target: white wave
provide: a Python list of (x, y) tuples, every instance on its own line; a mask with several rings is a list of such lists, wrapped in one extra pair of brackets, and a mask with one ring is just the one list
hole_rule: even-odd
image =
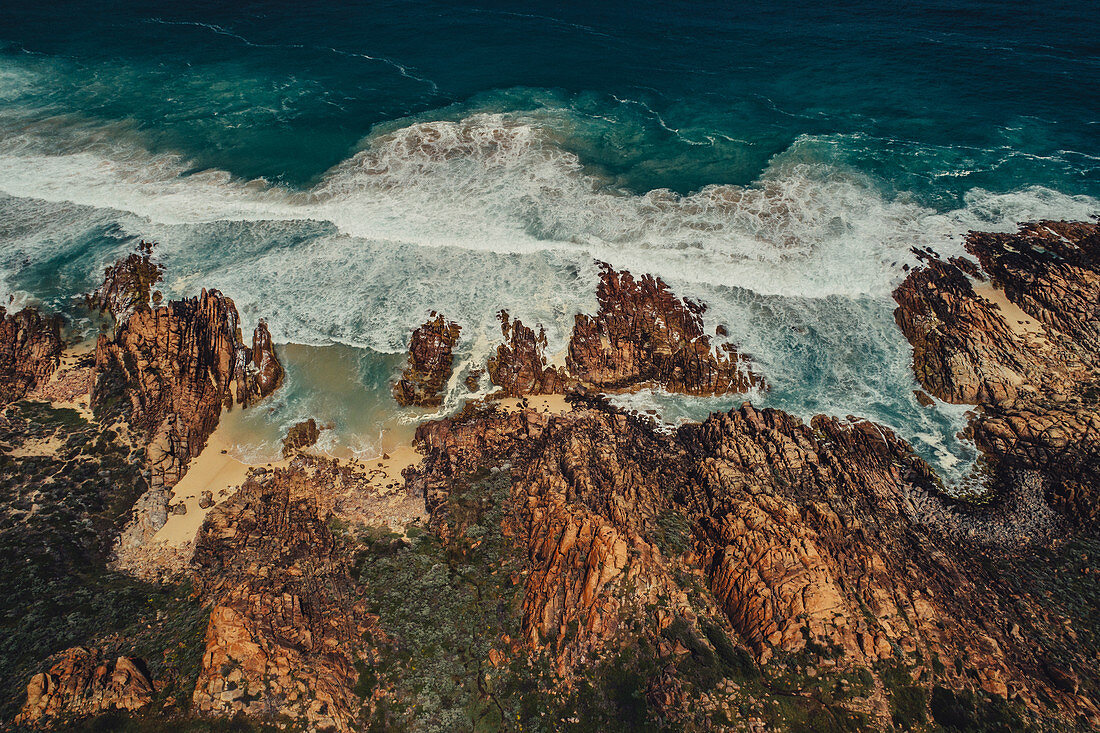
[(522, 115), (478, 114), (459, 121), (421, 122), (368, 140), (364, 149), (329, 172), (313, 190), (299, 191), (236, 178), (219, 169), (192, 173), (181, 156), (148, 154), (126, 136), (102, 135), (90, 149), (55, 155), (49, 129), (9, 136), (0, 143), (0, 190), (11, 195), (125, 211), (159, 225), (261, 220), (330, 222), (344, 235), (367, 241), (523, 255), (554, 251), (572, 259), (597, 258), (680, 282), (744, 287), (759, 293), (806, 297), (886, 295), (899, 279), (911, 246), (958, 249), (958, 235), (971, 227), (1008, 228), (1019, 220), (1041, 216), (1081, 218), (1098, 209), (1097, 200), (1034, 187), (1005, 195), (971, 190), (964, 208), (942, 214), (900, 198), (887, 199), (868, 180), (798, 156), (798, 142), (751, 186), (713, 185), (687, 196), (660, 189), (641, 195), (611, 189), (533, 120)]
[[(460, 361), (481, 364), (500, 335), (494, 313), (502, 306), (526, 323), (546, 325), (550, 354), (564, 348), (575, 313), (595, 310), (596, 259), (665, 278), (678, 294), (706, 301), (708, 330), (722, 322), (767, 375), (774, 391), (752, 399), (803, 415), (857, 412), (892, 426), (948, 469), (969, 455), (953, 438), (963, 418), (940, 407), (925, 411), (912, 398), (911, 351), (892, 323), (890, 292), (904, 274), (911, 247), (932, 247), (948, 255), (961, 253), (961, 234), (969, 229), (1009, 230), (1020, 220), (1044, 217), (1081, 219), (1100, 209), (1098, 200), (1034, 187), (1005, 194), (972, 189), (958, 209), (941, 213), (901, 197), (886, 197), (868, 179), (814, 159), (814, 138), (799, 139), (751, 186), (713, 185), (687, 196), (660, 189), (640, 195), (612, 188), (564, 147), (556, 132), (529, 114), (477, 114), (460, 120), (417, 123), (370, 137), (359, 151), (305, 192), (237, 178), (218, 169), (194, 173), (182, 156), (150, 154), (129, 128), (77, 124), (59, 117), (22, 126), (0, 116), (0, 191), (16, 198), (0, 201), (0, 234), (6, 243), (0, 265), (0, 298), (14, 293), (15, 274), (31, 261), (85, 257), (89, 276), (118, 255), (128, 236), (155, 239), (170, 269), (169, 295), (191, 294), (201, 286), (217, 287), (235, 298), (246, 326), (265, 316), (278, 342), (353, 345), (390, 353), (404, 350), (410, 331), (434, 309), (463, 324)], [(715, 405), (647, 394), (633, 399), (656, 404), (671, 423)], [(117, 244), (87, 254), (88, 230), (97, 226), (118, 228)], [(445, 405), (457, 405), (465, 394), (456, 377)]]

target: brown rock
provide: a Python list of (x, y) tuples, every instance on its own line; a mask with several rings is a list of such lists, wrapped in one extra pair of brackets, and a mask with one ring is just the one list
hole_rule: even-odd
[(513, 397), (531, 394), (559, 394), (563, 392), (568, 380), (563, 371), (555, 367), (548, 367), (544, 352), (546, 345), (545, 331), (540, 328), (538, 334), (518, 320), (511, 320), (507, 312), (503, 310), (498, 314), (505, 343), (498, 346), (496, 355), (488, 361), (488, 371), (492, 383), (502, 388), (500, 394), (506, 397)]
[(291, 427), (282, 442), (283, 446), (282, 451), (284, 457), (288, 457), (301, 450), (315, 445), (321, 434), (315, 419), (311, 418), (305, 421), (300, 422)]
[[(1023, 526), (1034, 506), (1000, 507), (1007, 519), (977, 514), (941, 495), (933, 471), (887, 428), (864, 420), (817, 417), (809, 425), (782, 411), (745, 406), (667, 434), (598, 400), (573, 395), (573, 411), (560, 414), (469, 410), (456, 418), (421, 425), (416, 438), (427, 455), (421, 468), (405, 473), (412, 485), (425, 493), (435, 528), (445, 539), (458, 530), (444, 500), (456, 477), (505, 460), (511, 465), (511, 519), (506, 531), (528, 559), (524, 576), (523, 623), (527, 644), (552, 649), (562, 675), (585, 674), (595, 654), (646, 638), (673, 656), (682, 645), (661, 635), (671, 622), (669, 614), (639, 611), (669, 602), (671, 617), (692, 618), (701, 613), (731, 628), (762, 664), (776, 653), (832, 648), (845, 665), (869, 667), (895, 659), (897, 653), (967, 660), (967, 666), (983, 670), (975, 681), (945, 669), (953, 684), (987, 690), (1022, 689), (1052, 693), (1048, 678), (1033, 675), (1039, 641), (1023, 645), (1006, 630), (1036, 616), (1032, 600), (990, 594), (985, 568), (974, 560), (974, 544), (1001, 542), (1003, 526)], [(718, 607), (709, 609), (683, 595), (681, 563), (689, 563), (709, 588)], [(679, 549), (667, 543), (667, 516), (681, 514), (688, 526)], [(675, 707), (685, 693), (675, 678), (661, 683), (660, 704)]]
[(101, 334), (96, 351), (97, 384), (93, 392), (93, 405), (111, 401), (121, 385), (129, 401), (129, 421), (151, 444), (149, 452), (155, 486), (172, 485), (181, 475), (189, 460), (198, 454), (217, 425), (223, 406), (233, 404), (235, 386), (237, 403), (246, 404), (278, 385), (267, 378), (273, 373), (275, 358), (263, 324), (257, 330), (263, 368), (254, 371), (247, 366), (255, 361), (252, 352), (241, 342), (238, 313), (232, 301), (217, 291), (204, 289), (199, 297), (170, 302), (166, 306), (135, 310), (111, 338)]
[(270, 394), (282, 384), (284, 373), (283, 369), (275, 354), (273, 342), (265, 320), (261, 319), (253, 333), (253, 345), (249, 357), (248, 367), (241, 371), (238, 381), (238, 396), (243, 393), (248, 399), (238, 399), (243, 405)]
[(62, 349), (60, 334), (60, 321), (55, 317), (44, 317), (32, 308), (27, 308), (10, 315), (0, 306), (0, 406), (22, 398), (29, 391), (46, 382), (58, 366)]
[(99, 650), (74, 647), (62, 653), (60, 658), (47, 672), (36, 674), (27, 686), (27, 700), (14, 722), (18, 725), (40, 726), (55, 720), (94, 715), (111, 709), (136, 710), (150, 703), (155, 692), (153, 684), (142, 670), (143, 666), (140, 661), (129, 657), (120, 657), (113, 663), (102, 659)]
[(599, 389), (624, 389), (645, 384), (653, 384), (674, 392), (693, 394), (721, 394), (765, 387), (764, 379), (753, 372), (747, 359), (728, 343), (712, 351), (709, 337), (703, 333), (701, 315), (706, 308), (702, 304), (676, 298), (662, 280), (646, 275), (636, 281), (629, 272), (618, 272), (604, 264), (597, 292), (600, 307), (596, 316), (577, 315), (567, 357), (567, 367), (570, 377)]
[(294, 464), (290, 468), (252, 474), (239, 491), (209, 514), (198, 537), (193, 562), (197, 592), (214, 605), (206, 635), (206, 648), (192, 702), (196, 713), (228, 717), (240, 714), (265, 722), (288, 717), (311, 729), (351, 730), (361, 703), (351, 690), (355, 675), (351, 653), (362, 633), (362, 611), (354, 606), (353, 584), (326, 521), (332, 501), (310, 471)]
[(451, 375), (453, 366), (453, 349), (459, 337), (460, 328), (456, 323), (447, 321), (442, 314), (437, 316), (433, 311), (429, 320), (414, 331), (409, 348), (409, 361), (401, 379), (394, 385), (394, 397), (400, 405), (437, 406), (442, 403), (441, 391)]
[(899, 307), (895, 311), (895, 321), (914, 348), (914, 370), (918, 380), (927, 391), (945, 401), (956, 403), (994, 402), (1014, 398), (1024, 391), (1034, 391), (1033, 385), (1042, 379), (1043, 360), (1038, 353), (1038, 347), (1016, 332), (993, 303), (977, 295), (965, 273), (954, 263), (926, 256), (926, 266), (912, 270), (904, 282), (893, 293)]
[(164, 266), (151, 260), (154, 244), (143, 240), (138, 244), (138, 251), (104, 270), (104, 282), (99, 288), (87, 297), (88, 305), (103, 312), (109, 312), (117, 323), (124, 323), (133, 312), (149, 311), (151, 300), (156, 300), (159, 306), (160, 292), (153, 294), (153, 288), (163, 278)]

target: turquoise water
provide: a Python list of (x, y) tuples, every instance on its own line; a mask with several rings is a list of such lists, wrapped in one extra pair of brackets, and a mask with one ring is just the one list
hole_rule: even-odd
[[(775, 387), (753, 400), (798, 412), (865, 415), (894, 427), (952, 476), (965, 468), (973, 453), (955, 437), (964, 417), (956, 407), (921, 408), (913, 398), (909, 348), (893, 325), (891, 293), (914, 245), (956, 254), (966, 229), (1005, 229), (1033, 217), (1085, 218), (1100, 208), (1100, 64), (1085, 3), (971, 2), (768, 4), (601, 3), (596, 9), (529, 3), (361, 3), (302, 8), (297, 4), (192, 2), (185, 5), (82, 1), (44, 5), (10, 2), (0, 7), (0, 293), (73, 313), (73, 296), (92, 287), (103, 267), (143, 237), (158, 240), (172, 296), (217, 286), (235, 299), (247, 324), (265, 315), (278, 341), (353, 348), (365, 374), (357, 384), (380, 401), (412, 328), (435, 308), (464, 324), (460, 366), (481, 363), (499, 333), (494, 315), (500, 307), (547, 327), (552, 352), (563, 349), (575, 312), (594, 309), (595, 259), (664, 277), (678, 293), (707, 301), (709, 326), (724, 322)], [(377, 416), (356, 400), (332, 399), (303, 373), (268, 417), (273, 429), (311, 411), (342, 426), (349, 447), (364, 422), (392, 420), (396, 405)], [(640, 408), (659, 406), (666, 418), (696, 417), (741, 400), (692, 400), (647, 394), (633, 398)], [(462, 398), (456, 383), (448, 408)]]

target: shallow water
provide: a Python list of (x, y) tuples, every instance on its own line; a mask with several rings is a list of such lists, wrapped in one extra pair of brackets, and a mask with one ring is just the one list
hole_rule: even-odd
[[(6, 2), (0, 13), (0, 294), (76, 314), (73, 297), (92, 288), (104, 267), (143, 238), (157, 240), (172, 297), (215, 286), (235, 299), (247, 326), (266, 316), (277, 341), (327, 347), (319, 352), (287, 345), (288, 386), (267, 405), (241, 417), (242, 452), (275, 453), (283, 429), (306, 416), (333, 423), (331, 450), (360, 455), (407, 433), (416, 414), (399, 409), (388, 395), (411, 330), (436, 309), (463, 324), (458, 365), (481, 364), (498, 337), (497, 309), (547, 327), (551, 353), (563, 350), (575, 313), (595, 309), (596, 259), (665, 278), (678, 294), (704, 300), (708, 328), (724, 323), (775, 389), (752, 400), (808, 416), (859, 414), (891, 425), (952, 478), (967, 470), (974, 451), (956, 438), (965, 410), (950, 405), (921, 408), (912, 395), (911, 351), (893, 324), (891, 294), (915, 245), (957, 255), (967, 229), (1007, 230), (1032, 217), (1084, 218), (1100, 211), (1100, 96), (1100, 58), (1078, 3), (918, 2), (896, 7), (870, 2), (744, 6), (631, 2), (565, 9), (530, 3), (380, 3), (301, 8), (299, 4), (198, 2), (176, 9), (145, 3), (76, 1), (45, 6)], [(743, 396), (711, 401), (642, 393), (630, 401), (674, 421), (737, 405)], [(455, 378), (445, 408), (456, 409), (466, 394)]]

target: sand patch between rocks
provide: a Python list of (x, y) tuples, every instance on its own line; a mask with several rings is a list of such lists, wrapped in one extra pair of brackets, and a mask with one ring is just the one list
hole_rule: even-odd
[(975, 283), (974, 290), (976, 294), (995, 304), (999, 308), (1004, 319), (1014, 333), (1026, 339), (1032, 339), (1045, 343), (1046, 341), (1042, 324), (1022, 310), (1019, 306), (1008, 299), (1004, 291), (996, 287), (991, 283)]
[(525, 397), (511, 397), (494, 400), (489, 404), (495, 404), (505, 411), (513, 412), (525, 409), (532, 409), (537, 411), (558, 414), (569, 411), (573, 408), (566, 400), (565, 395), (557, 394), (549, 395), (529, 395)]

